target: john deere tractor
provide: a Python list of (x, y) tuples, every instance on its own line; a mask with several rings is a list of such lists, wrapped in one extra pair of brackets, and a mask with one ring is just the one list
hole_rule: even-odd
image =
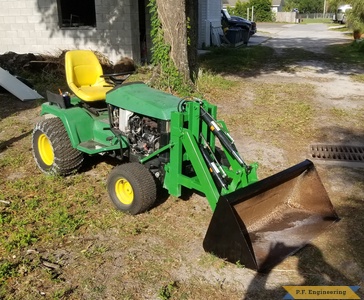
[(97, 58), (92, 51), (73, 50), (66, 53), (66, 76), (68, 85), (74, 95), (47, 93), (48, 102), (43, 104), (41, 113), (45, 118), (35, 126), (33, 133), (33, 154), (38, 167), (46, 174), (70, 175), (79, 170), (85, 156), (109, 155), (118, 162), (107, 178), (107, 187), (109, 196), (116, 209), (132, 214), (138, 214), (152, 208), (157, 196), (157, 185), (161, 185), (171, 195), (180, 197), (182, 188), (198, 191), (205, 195), (213, 212), (212, 218), (203, 243), (205, 250), (234, 263), (239, 261), (249, 268), (260, 270), (270, 267), (301, 247), (338, 219), (333, 207), (312, 162), (307, 160), (259, 182), (257, 176), (257, 163), (247, 164), (239, 154), (224, 122), (216, 120), (217, 107), (205, 100), (195, 99), (183, 99), (152, 88), (141, 82), (124, 82), (128, 74), (103, 74)]

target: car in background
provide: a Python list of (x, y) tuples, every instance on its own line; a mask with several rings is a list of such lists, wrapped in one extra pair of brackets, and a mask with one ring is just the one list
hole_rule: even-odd
[(333, 22), (342, 23), (340, 24), (345, 24), (346, 22), (346, 16), (347, 12), (351, 10), (352, 8), (352, 6), (348, 4), (338, 7), (336, 12), (333, 16)]
[(221, 12), (221, 20), (223, 28), (226, 28), (239, 27), (245, 30), (249, 31), (250, 36), (254, 35), (257, 31), (257, 27), (256, 22), (248, 20), (238, 16), (230, 15), (227, 9), (222, 9)]

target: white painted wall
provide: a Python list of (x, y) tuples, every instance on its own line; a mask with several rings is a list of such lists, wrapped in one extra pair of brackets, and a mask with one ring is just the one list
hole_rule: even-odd
[[(11, 51), (20, 54), (24, 53), (47, 54), (57, 55), (61, 50), (82, 49), (88, 49), (101, 52), (115, 64), (121, 57), (129, 57), (138, 62), (140, 61), (139, 18), (137, 0), (95, 0), (96, 12), (96, 28), (59, 28), (57, 0), (1, 0), (0, 17), (0, 54)], [(220, 12), (222, 5), (221, 0), (200, 0), (199, 5), (199, 12), (198, 45), (200, 49), (203, 44), (207, 47), (211, 45), (211, 31), (221, 26), (221, 17)], [(151, 47), (149, 36), (147, 36), (149, 52)]]
[(203, 45), (207, 47), (211, 45), (211, 33), (214, 29), (219, 28), (221, 29), (221, 12), (222, 4), (221, 0), (200, 0), (199, 3), (199, 37), (198, 48), (202, 48)]
[(116, 62), (121, 58), (127, 56), (139, 62), (140, 56), (138, 1), (134, 0), (95, 0), (96, 12), (96, 28), (79, 29), (75, 28), (69, 29), (60, 29), (58, 25), (58, 13), (56, 0), (1, 0), (0, 19), (0, 54), (11, 51), (19, 53), (57, 54), (59, 50), (78, 49), (89, 49), (101, 52), (109, 58), (112, 62)]
[(298, 21), (298, 14), (295, 12), (277, 12), (276, 14), (275, 21), (278, 22), (295, 23), (299, 22)]

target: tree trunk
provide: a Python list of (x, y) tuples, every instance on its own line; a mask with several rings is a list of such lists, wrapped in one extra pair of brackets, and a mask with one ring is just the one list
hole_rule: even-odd
[(198, 42), (198, 0), (186, 0), (186, 13), (189, 20), (189, 24), (188, 35), (189, 42), (187, 46), (188, 54), (188, 61), (189, 65), (190, 77), (193, 82), (197, 79), (198, 71), (198, 54), (197, 50)]
[(158, 8), (158, 15), (161, 22), (164, 33), (164, 37), (167, 44), (171, 45), (171, 51), (170, 56), (178, 70), (183, 75), (186, 82), (190, 82), (194, 78), (193, 74), (196, 72), (197, 64), (197, 8), (196, 10), (198, 0), (156, 0)]

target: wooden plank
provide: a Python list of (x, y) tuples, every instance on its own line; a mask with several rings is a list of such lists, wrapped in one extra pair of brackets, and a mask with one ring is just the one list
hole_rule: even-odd
[(26, 101), (39, 99), (43, 99), (43, 97), (39, 94), (33, 89), (32, 89), (12, 75), (7, 71), (1, 68), (0, 69), (0, 85), (15, 96), (22, 101)]

